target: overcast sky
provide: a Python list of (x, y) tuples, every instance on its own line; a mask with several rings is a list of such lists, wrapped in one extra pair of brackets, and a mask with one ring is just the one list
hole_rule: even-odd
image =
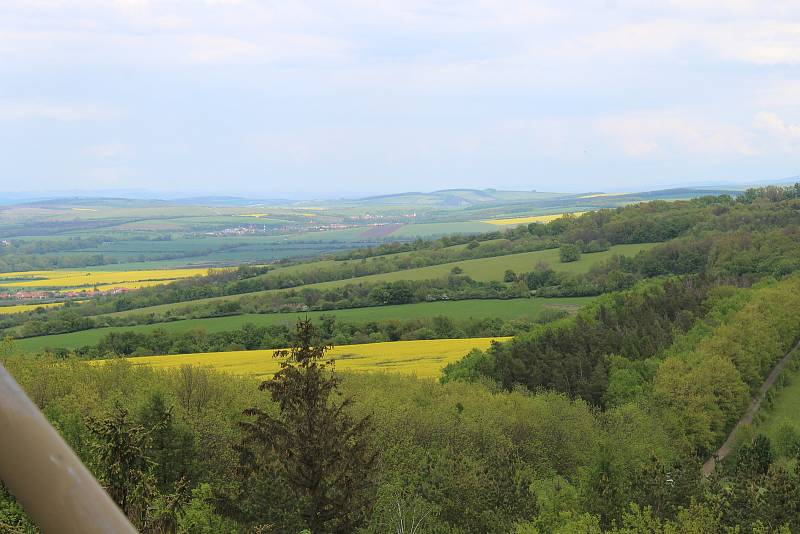
[(640, 190), (676, 184), (771, 180), (800, 174), (800, 1), (738, 0), (402, 1), (109, 0), (1, 0), (0, 5), (0, 192), (51, 192), (126, 189), (172, 192), (308, 197), (460, 187), (585, 191)]

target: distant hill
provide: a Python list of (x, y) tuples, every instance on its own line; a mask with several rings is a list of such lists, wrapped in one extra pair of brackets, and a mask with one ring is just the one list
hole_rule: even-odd
[(14, 204), (16, 206), (47, 208), (55, 209), (60, 208), (87, 207), (118, 208), (137, 208), (167, 206), (171, 205), (170, 201), (155, 199), (139, 199), (108, 197), (58, 197), (60, 198), (40, 199), (36, 199)]
[(203, 197), (191, 197), (174, 199), (170, 200), (171, 203), (179, 205), (225, 206), (230, 207), (243, 207), (257, 205), (282, 206), (295, 204), (297, 201), (286, 199), (257, 199), (244, 197), (228, 196), (205, 196)]
[[(257, 198), (233, 196), (204, 196), (169, 199), (157, 199), (99, 196), (26, 197), (18, 194), (0, 195), (0, 206), (21, 206), (45, 208), (101, 207), (134, 208), (172, 206), (244, 207), (253, 206), (290, 207), (317, 206), (335, 208), (398, 207), (440, 209), (481, 209), (496, 205), (522, 204), (543, 207), (572, 205), (606, 207), (630, 202), (659, 199), (670, 200), (691, 198), (707, 195), (729, 194), (734, 195), (741, 193), (746, 187), (729, 186), (707, 187), (698, 186), (674, 188), (642, 192), (608, 193), (597, 191), (582, 193), (572, 193), (483, 189), (450, 189), (427, 192), (409, 192), (354, 198), (310, 200), (297, 200), (277, 198)], [(795, 183), (800, 177), (794, 177), (771, 183)]]
[(628, 195), (620, 195), (631, 199), (652, 200), (661, 199), (668, 200), (694, 198), (701, 196), (728, 194), (734, 196), (742, 193), (742, 189), (726, 188), (699, 188), (677, 188), (627, 194)]
[(427, 193), (419, 192), (412, 192), (366, 197), (351, 201), (355, 204), (384, 205), (396, 205), (462, 208), (477, 204), (501, 202), (527, 202), (558, 198), (568, 196), (566, 193), (527, 191), (506, 191), (491, 189), (478, 190), (474, 189), (446, 189)]

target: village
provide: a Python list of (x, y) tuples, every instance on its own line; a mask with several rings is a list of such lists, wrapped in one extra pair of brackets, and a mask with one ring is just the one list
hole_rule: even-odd
[(98, 296), (124, 294), (131, 290), (124, 287), (114, 287), (105, 290), (93, 289), (87, 289), (63, 291), (26, 290), (13, 292), (0, 292), (0, 301), (46, 301), (61, 300), (73, 298), (84, 298)]

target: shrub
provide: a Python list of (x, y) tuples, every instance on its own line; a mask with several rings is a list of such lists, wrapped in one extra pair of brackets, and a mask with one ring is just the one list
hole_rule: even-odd
[(581, 252), (579, 246), (572, 244), (565, 244), (560, 246), (559, 253), (560, 261), (563, 263), (571, 262), (579, 260)]
[(790, 458), (795, 456), (800, 449), (800, 434), (794, 424), (786, 420), (778, 426), (775, 437), (775, 448), (779, 456)]

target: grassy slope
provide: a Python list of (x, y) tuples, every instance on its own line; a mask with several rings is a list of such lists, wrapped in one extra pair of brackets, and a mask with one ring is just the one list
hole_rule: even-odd
[[(363, 260), (357, 259), (349, 260), (320, 260), (300, 263), (283, 267), (278, 267), (261, 277), (268, 278), (277, 275), (285, 275), (305, 272), (328, 268), (355, 263), (359, 263)], [(370, 264), (384, 261), (388, 258), (394, 259), (411, 255), (416, 253), (416, 251), (406, 251), (366, 258), (366, 263)], [(457, 244), (441, 249), (449, 252), (462, 250), (466, 248), (468, 244)], [(484, 241), (483, 244), (491, 244), (506, 241), (508, 240), (502, 238)]]
[(423, 223), (411, 224), (403, 226), (391, 233), (392, 237), (412, 238), (419, 237), (428, 237), (442, 235), (447, 235), (457, 233), (483, 233), (497, 230), (495, 226), (478, 221), (464, 221), (461, 222)]
[[(465, 274), (482, 281), (501, 280), (506, 269), (511, 269), (519, 273), (532, 270), (539, 261), (548, 262), (552, 268), (558, 271), (575, 273), (586, 272), (593, 266), (615, 255), (635, 255), (638, 251), (651, 248), (658, 243), (644, 244), (618, 245), (608, 251), (582, 255), (579, 261), (568, 263), (560, 263), (558, 257), (559, 251), (555, 249), (470, 260), (366, 276), (362, 277), (311, 284), (302, 287), (325, 289), (356, 283), (369, 283), (390, 281), (435, 279), (447, 276), (455, 266), (460, 266)], [(215, 297), (188, 302), (161, 305), (115, 313), (108, 315), (119, 316), (147, 313), (162, 313), (168, 310), (182, 309), (196, 304), (239, 299), (244, 295), (230, 295), (223, 297)], [(244, 294), (257, 295), (265, 292)]]
[(111, 332), (127, 331), (146, 332), (159, 328), (172, 332), (203, 328), (209, 333), (236, 329), (247, 323), (252, 323), (260, 326), (282, 324), (291, 325), (299, 318), (316, 319), (322, 314), (334, 315), (339, 321), (358, 322), (375, 320), (420, 318), (444, 315), (456, 320), (472, 318), (493, 317), (508, 319), (523, 317), (533, 317), (546, 307), (560, 307), (577, 308), (591, 301), (592, 297), (571, 298), (495, 300), (480, 300), (446, 301), (319, 312), (268, 314), (246, 314), (236, 316), (176, 321), (158, 324), (123, 327), (102, 328), (79, 332), (29, 338), (15, 341), (15, 345), (25, 351), (32, 352), (48, 348), (73, 348), (95, 344), (104, 336)]
[[(560, 263), (558, 250), (554, 249), (475, 259), (365, 276), (357, 279), (361, 281), (384, 281), (432, 279), (447, 276), (455, 265), (462, 268), (466, 274), (477, 280), (483, 281), (500, 280), (505, 270), (510, 269), (520, 272), (531, 271), (538, 262), (543, 261), (558, 271), (567, 272), (586, 272), (594, 265), (609, 258), (614, 254), (631, 255), (656, 244), (615, 245), (610, 251), (582, 255), (579, 261), (564, 264)], [(322, 261), (276, 269), (273, 273), (280, 274), (288, 274), (333, 266), (342, 262), (324, 260)], [(315, 287), (336, 287), (342, 285), (343, 280), (311, 284)], [(400, 253), (397, 255), (405, 255), (410, 253)], [(466, 245), (458, 245), (460, 249)]]
[(764, 412), (763, 418), (755, 427), (756, 433), (763, 433), (774, 442), (777, 434), (778, 429), (782, 423), (787, 422), (794, 424), (800, 430), (800, 372), (785, 370), (787, 382), (785, 386), (779, 389), (768, 411)]

